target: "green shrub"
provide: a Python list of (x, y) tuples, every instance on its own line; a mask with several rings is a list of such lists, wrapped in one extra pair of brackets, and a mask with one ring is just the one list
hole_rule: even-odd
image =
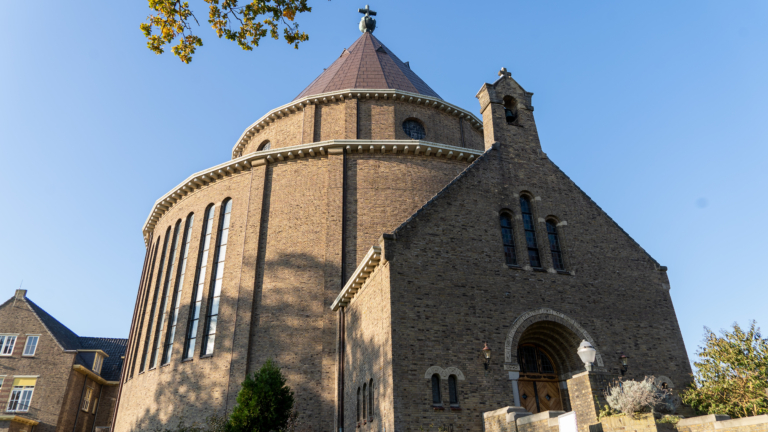
[(287, 431), (295, 422), (297, 415), (293, 410), (294, 402), (294, 396), (292, 390), (288, 387), (279, 367), (271, 360), (267, 360), (260, 370), (251, 376), (247, 376), (237, 397), (236, 403), (227, 425), (227, 432), (268, 432), (273, 431), (280, 432)]

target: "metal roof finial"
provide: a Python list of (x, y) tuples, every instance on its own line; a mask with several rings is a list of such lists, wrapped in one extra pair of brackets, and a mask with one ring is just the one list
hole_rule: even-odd
[(362, 33), (370, 32), (371, 34), (375, 30), (376, 24), (376, 20), (371, 16), (376, 16), (377, 12), (370, 10), (369, 5), (366, 5), (365, 8), (358, 9), (359, 13), (365, 14), (361, 19), (359, 24), (359, 28)]

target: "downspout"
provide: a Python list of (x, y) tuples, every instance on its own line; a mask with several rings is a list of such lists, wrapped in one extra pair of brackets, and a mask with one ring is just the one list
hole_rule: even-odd
[(98, 413), (99, 408), (98, 404), (102, 402), (102, 400), (101, 399), (104, 385), (102, 384), (100, 387), (99, 395), (97, 400), (97, 404), (95, 408), (93, 424), (92, 425), (91, 432), (94, 432), (96, 425), (96, 420)]
[(121, 371), (117, 397), (116, 399), (114, 412), (111, 421), (110, 426), (114, 425), (116, 418), (124, 381), (127, 373), (128, 373), (126, 365), (129, 360), (131, 352), (131, 338), (133, 337), (138, 313), (143, 284), (145, 280), (150, 253), (152, 249), (152, 241), (154, 236), (151, 232), (146, 253), (139, 288), (137, 293), (131, 327), (129, 331), (129, 335)]
[(84, 393), (88, 379), (88, 377), (84, 375), (84, 384), (81, 392), (81, 396), (78, 403), (77, 408), (76, 416), (73, 427), (72, 432), (75, 432), (76, 430), (79, 414), (81, 410)]

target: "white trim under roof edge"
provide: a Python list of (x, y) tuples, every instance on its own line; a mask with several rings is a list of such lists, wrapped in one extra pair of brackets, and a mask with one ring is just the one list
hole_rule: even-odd
[(382, 261), (381, 251), (381, 247), (377, 246), (372, 246), (369, 250), (332, 304), (331, 308), (334, 312), (340, 307), (344, 307), (348, 305), (357, 292), (364, 286), (370, 276)]
[(193, 174), (157, 200), (143, 226), (145, 245), (149, 244), (149, 234), (160, 219), (174, 204), (193, 192), (218, 180), (260, 165), (298, 158), (324, 156), (331, 149), (346, 149), (346, 153), (383, 153), (424, 155), (439, 157), (443, 156), (447, 159), (465, 160), (470, 163), (485, 152), (481, 150), (417, 140), (329, 140), (255, 152), (231, 160)]
[(483, 122), (475, 115), (469, 111), (449, 103), (439, 98), (395, 89), (345, 89), (308, 96), (291, 102), (271, 110), (249, 126), (245, 130), (238, 139), (232, 150), (232, 159), (242, 156), (242, 150), (256, 133), (271, 123), (287, 115), (301, 111), (308, 105), (342, 101), (346, 98), (368, 99), (372, 98), (377, 99), (382, 98), (386, 100), (399, 98), (400, 101), (425, 105), (430, 104), (434, 107), (459, 118), (466, 117), (471, 126), (479, 131), (483, 131)]

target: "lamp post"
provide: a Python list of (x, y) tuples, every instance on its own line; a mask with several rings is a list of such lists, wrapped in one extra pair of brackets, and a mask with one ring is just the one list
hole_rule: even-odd
[(624, 376), (628, 369), (628, 363), (629, 357), (624, 354), (622, 354), (619, 358), (621, 364), (621, 368), (620, 371), (622, 376)]
[(587, 371), (593, 371), (593, 365), (596, 355), (596, 351), (592, 345), (586, 340), (582, 340), (582, 341), (577, 350), (578, 355), (584, 364)]
[(484, 364), (485, 370), (487, 370), (490, 362), (491, 354), (491, 349), (487, 346), (486, 342), (482, 351), (484, 359)]

